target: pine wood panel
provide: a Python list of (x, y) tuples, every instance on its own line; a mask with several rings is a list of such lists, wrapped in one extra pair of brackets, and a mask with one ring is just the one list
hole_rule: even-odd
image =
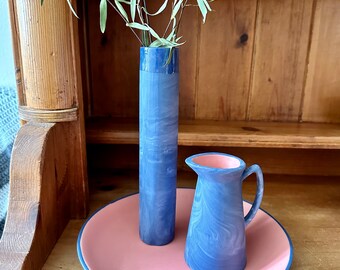
[[(340, 158), (340, 150), (308, 149), (294, 149), (272, 148), (256, 148), (234, 147), (202, 146), (180, 146), (178, 152), (178, 170), (191, 170), (184, 162), (187, 157), (194, 154), (208, 152), (219, 152), (232, 154), (240, 157), (245, 160), (247, 164), (259, 163), (264, 173), (292, 175), (301, 175), (340, 176), (340, 167), (338, 166)], [(138, 158), (139, 154), (138, 149), (138, 145), (88, 145), (89, 172), (93, 172), (102, 171), (110, 171), (114, 174), (119, 174), (124, 170), (139, 170)]]
[[(340, 202), (339, 190), (340, 184), (337, 177), (317, 177), (269, 175), (265, 175), (265, 191), (261, 207), (275, 217), (284, 227), (291, 237), (294, 248), (294, 256), (292, 269), (337, 269), (340, 264), (340, 230), (338, 221), (340, 217), (338, 206)], [(95, 209), (125, 195), (138, 190), (138, 176), (128, 173), (124, 175), (93, 176), (93, 180), (97, 183), (91, 197), (91, 209)], [(43, 268), (45, 270), (60, 269), (82, 269), (78, 260), (75, 246), (82, 221), (72, 220), (67, 227), (51, 254)], [(256, 180), (251, 177), (243, 185), (243, 197), (251, 202), (254, 198)], [(196, 176), (192, 174), (179, 175), (178, 186), (194, 187), (196, 182)]]
[(216, 147), (196, 146), (186, 147), (179, 147), (178, 166), (179, 170), (191, 170), (185, 163), (184, 160), (191, 155), (201, 153), (214, 151), (224, 153), (228, 153), (242, 158), (248, 166), (255, 163), (260, 165), (265, 174), (305, 175), (334, 176), (340, 176), (340, 167), (338, 166), (340, 158), (340, 150), (308, 149), (302, 149), (264, 148), (227, 147)]
[(280, 1), (272, 0), (260, 0), (259, 2), (256, 26), (255, 51), (253, 62), (253, 76), (251, 88), (251, 93), (249, 97), (248, 116), (248, 120), (269, 120), (292, 121), (298, 121), (299, 117), (303, 91), (309, 40), (313, 4), (313, 0), (303, 0), (299, 1), (289, 0)]
[[(196, 97), (196, 90), (197, 76), (196, 78), (197, 64), (198, 60), (197, 55), (199, 47), (198, 43), (200, 35), (200, 30), (202, 26), (201, 14), (199, 12), (197, 8), (186, 8), (183, 15), (179, 33), (179, 36), (183, 36), (183, 43), (185, 40), (186, 43), (180, 47), (179, 51), (180, 67), (179, 100), (179, 119), (195, 119)], [(208, 14), (208, 16), (212, 14)]]
[[(86, 147), (85, 130), (85, 118), (83, 98), (82, 72), (81, 67), (82, 62), (79, 43), (78, 22), (76, 18), (70, 12), (68, 16), (72, 16), (72, 20), (70, 24), (71, 32), (71, 38), (73, 58), (73, 62), (75, 81), (73, 106), (78, 107), (78, 117), (77, 121), (66, 123), (64, 123), (64, 132), (67, 134), (69, 155), (68, 157), (69, 167), (69, 179), (73, 196), (70, 202), (71, 214), (71, 218), (83, 218), (88, 212), (88, 190), (87, 167)], [(58, 72), (63, 72), (63, 70), (59, 68)], [(72, 6), (76, 7), (75, 2)]]
[[(184, 11), (179, 30), (178, 37), (182, 37), (181, 42), (185, 42), (185, 44), (179, 47), (179, 58), (180, 80), (179, 85), (180, 89), (179, 94), (179, 117), (182, 119), (193, 119), (195, 116), (195, 101), (196, 81), (197, 59), (198, 42), (200, 34), (200, 29), (202, 22), (200, 14), (197, 7), (187, 7)], [(169, 19), (171, 15), (171, 7), (172, 3), (169, 1), (167, 7), (161, 15), (150, 17), (150, 24), (158, 33), (163, 34), (169, 22)], [(146, 3), (149, 11), (154, 14), (164, 2), (163, 0), (152, 1)], [(171, 31), (172, 24), (170, 28)]]
[(71, 192), (73, 197), (69, 197), (66, 201), (60, 198), (60, 204), (63, 200), (71, 211), (71, 218), (82, 218), (87, 215), (88, 211), (89, 197), (87, 171), (87, 162), (86, 145), (85, 134), (77, 122), (68, 122), (66, 123), (58, 123), (57, 135), (55, 137), (55, 144), (60, 145), (59, 150), (54, 157), (56, 161), (56, 175), (58, 182), (58, 190), (59, 190), (68, 196)]
[(311, 49), (309, 59), (307, 79), (306, 85), (302, 120), (306, 121), (325, 122), (340, 122), (340, 66), (339, 68), (340, 56), (340, 5), (340, 1), (324, 0), (317, 1), (312, 36)]
[[(201, 26), (201, 36), (199, 45), (197, 77), (196, 118), (202, 119), (229, 120), (245, 120), (248, 96), (249, 92), (249, 85), (254, 35), (254, 27), (257, 1), (242, 0), (242, 1), (232, 0), (234, 1), (218, 1), (211, 3), (214, 10), (209, 16), (205, 25)], [(243, 34), (244, 41), (248, 37), (247, 41), (241, 42), (240, 39)]]
[[(99, 28), (98, 4), (94, 1), (89, 1), (88, 7), (89, 43), (91, 82), (90, 106), (91, 108), (90, 116), (96, 116), (111, 115), (117, 117), (138, 117), (138, 94), (139, 72), (139, 44), (136, 38), (129, 29), (124, 24), (122, 20), (110, 6), (106, 31), (104, 35), (101, 34)], [(184, 40), (188, 43), (180, 48), (180, 68), (181, 72), (180, 83), (180, 118), (194, 118), (195, 110), (195, 90), (197, 43), (199, 24), (197, 8), (187, 8), (181, 24), (179, 36), (183, 35), (183, 42)], [(164, 33), (170, 17), (170, 3), (162, 16), (150, 17), (150, 25), (160, 34)], [(152, 13), (157, 11), (163, 1), (154, 1), (148, 3), (148, 10)]]
[(104, 35), (100, 32), (99, 23), (99, 5), (97, 1), (88, 1), (88, 21), (90, 60), (91, 91), (92, 115), (98, 116), (103, 115), (109, 115), (129, 117), (137, 117), (138, 113), (138, 87), (139, 65), (139, 44), (136, 38), (111, 6), (108, 5), (108, 18), (106, 31)]
[[(191, 145), (210, 146), (255, 147), (288, 148), (338, 149), (340, 149), (340, 124), (286, 123), (266, 122), (230, 121), (194, 120), (184, 120), (179, 123), (178, 145)], [(86, 131), (88, 143), (117, 144), (138, 144), (138, 126), (136, 120), (132, 119), (95, 119), (89, 123)]]

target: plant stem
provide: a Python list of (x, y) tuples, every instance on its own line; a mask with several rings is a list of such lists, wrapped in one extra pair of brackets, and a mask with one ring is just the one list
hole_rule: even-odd
[[(145, 35), (145, 30), (142, 30), (141, 34), (142, 36), (143, 46), (145, 46), (145, 47), (149, 46), (151, 42), (149, 36), (147, 35)], [(144, 19), (142, 13), (142, 9), (140, 5), (140, 0), (139, 0), (137, 4), (137, 12), (141, 22), (141, 24), (146, 25), (147, 25), (144, 21)]]
[(140, 20), (143, 25), (145, 25), (144, 19), (141, 13), (140, 0), (138, 0), (137, 5), (137, 10)]
[[(146, 20), (147, 24), (150, 26), (147, 12), (145, 12)], [(143, 1), (145, 10), (147, 11), (146, 1), (144, 0)], [(148, 32), (149, 38), (150, 44), (151, 42), (151, 36), (150, 32)]]
[[(119, 11), (110, 0), (106, 0), (115, 10), (118, 13), (125, 23), (129, 23), (121, 14)], [(141, 45), (144, 46), (143, 42), (141, 40), (137, 34), (132, 27), (129, 26), (130, 29), (137, 38)]]
[[(171, 24), (172, 20), (171, 21), (172, 12), (170, 15), (170, 19), (168, 24), (166, 28), (162, 37), (165, 38), (165, 36)], [(172, 11), (173, 11), (175, 4), (176, 0), (174, 0), (172, 3)]]
[(177, 36), (179, 29), (183, 13), (188, 1), (189, 0), (186, 0), (182, 8), (181, 7), (181, 11), (178, 23), (176, 27), (175, 34), (175, 36)]

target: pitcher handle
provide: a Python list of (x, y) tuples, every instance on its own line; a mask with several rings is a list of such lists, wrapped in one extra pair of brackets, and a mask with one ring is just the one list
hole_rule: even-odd
[(246, 169), (243, 173), (242, 177), (242, 181), (243, 181), (249, 176), (254, 173), (256, 173), (257, 183), (257, 187), (256, 196), (251, 208), (245, 217), (245, 224), (248, 225), (252, 220), (255, 216), (259, 208), (262, 201), (263, 194), (264, 188), (263, 174), (261, 168), (256, 164), (254, 164)]

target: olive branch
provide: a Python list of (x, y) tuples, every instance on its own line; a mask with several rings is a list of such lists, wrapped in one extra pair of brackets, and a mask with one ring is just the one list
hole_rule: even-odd
[[(203, 24), (206, 20), (207, 13), (212, 10), (209, 4), (208, 0), (195, 0), (196, 4), (189, 3), (189, 0), (172, 0), (174, 1), (165, 0), (154, 14), (149, 12), (146, 4), (147, 0), (101, 0), (99, 5), (100, 17), (100, 28), (102, 33), (105, 32), (107, 20), (107, 10), (109, 5), (117, 12), (139, 41), (142, 46), (147, 47), (166, 47), (170, 48), (180, 46), (186, 42), (180, 42), (182, 36), (178, 37), (178, 33), (184, 10), (188, 7), (197, 7), (199, 8), (203, 18)], [(171, 15), (167, 26), (162, 35), (158, 34), (151, 26), (149, 22), (149, 17), (161, 14), (169, 5), (171, 5)], [(141, 39), (136, 31), (142, 31)]]
[[(208, 3), (215, 0), (191, 0), (196, 2), (195, 3), (189, 3), (189, 0), (165, 0), (164, 1), (155, 13), (150, 13), (147, 8), (146, 4), (147, 0), (100, 0), (99, 8), (100, 16), (100, 28), (102, 33), (105, 32), (107, 20), (107, 10), (109, 5), (117, 12), (139, 41), (142, 46), (147, 47), (163, 47), (170, 48), (177, 47), (184, 44), (186, 42), (180, 42), (182, 36), (178, 37), (179, 28), (184, 11), (188, 7), (198, 7), (203, 17), (203, 23), (205, 23), (207, 14), (208, 12), (213, 11)], [(171, 1), (171, 15), (164, 33), (160, 35), (150, 26), (149, 17), (151, 17), (159, 15), (166, 9)], [(79, 18), (74, 9), (70, 0), (66, 0), (73, 14), (78, 18)], [(136, 31), (143, 31), (140, 38)], [(42, 6), (45, 0), (40, 0)]]

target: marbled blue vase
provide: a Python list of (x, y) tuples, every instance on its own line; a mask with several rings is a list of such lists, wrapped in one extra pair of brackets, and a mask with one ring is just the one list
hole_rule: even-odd
[(171, 53), (169, 48), (158, 48), (142, 47), (140, 50), (140, 64), (139, 131), (139, 190), (140, 194), (139, 223), (139, 231), (141, 240), (147, 244), (152, 245), (164, 245), (172, 241), (174, 237), (175, 227), (176, 193), (177, 163), (178, 117), (178, 99), (179, 93), (178, 89), (179, 77), (178, 49), (173, 49)]
[[(194, 270), (237, 270), (244, 269), (246, 265), (246, 248), (245, 227), (253, 218), (259, 208), (262, 199), (264, 186), (262, 171), (258, 165), (253, 165), (246, 169), (245, 162), (237, 157), (226, 154), (218, 153), (204, 153), (192, 156), (186, 159), (186, 163), (198, 174), (198, 179), (190, 219), (185, 250), (185, 260), (189, 267)], [(255, 200), (248, 214), (244, 217), (243, 209), (242, 188), (242, 181), (252, 173), (256, 173), (257, 177), (257, 192)]]

